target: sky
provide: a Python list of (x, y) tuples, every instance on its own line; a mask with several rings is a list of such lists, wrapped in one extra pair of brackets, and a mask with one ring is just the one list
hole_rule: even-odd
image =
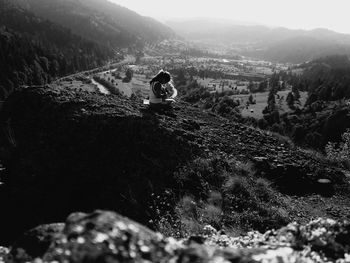
[(230, 19), (237, 21), (250, 22), (271, 26), (281, 26), (293, 29), (304, 29), (325, 28), (339, 32), (350, 34), (350, 0), (174, 0), (170, 1), (166, 0), (109, 0), (145, 16), (149, 16), (157, 19), (163, 22), (169, 20), (186, 18), (195, 18), (202, 17)]

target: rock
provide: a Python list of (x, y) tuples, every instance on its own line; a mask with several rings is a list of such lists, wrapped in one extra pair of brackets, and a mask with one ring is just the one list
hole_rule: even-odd
[(327, 179), (319, 179), (316, 181), (320, 184), (324, 185), (328, 185), (332, 183), (331, 180)]
[(190, 238), (189, 236), (187, 243), (189, 244), (193, 243), (200, 244), (204, 244), (205, 240), (205, 237), (201, 236), (191, 236)]
[(320, 194), (326, 196), (331, 196), (333, 194), (334, 190), (333, 184), (331, 180), (330, 179), (322, 178), (317, 180), (317, 189)]
[(207, 226), (204, 226), (203, 230), (203, 234), (207, 236), (210, 236), (217, 235), (217, 233), (218, 233), (216, 229), (210, 225), (205, 225)]
[(9, 249), (5, 247), (1, 247), (0, 245), (0, 263), (5, 263), (8, 259)]
[(11, 250), (11, 254), (14, 258), (23, 257), (25, 253), (29, 258), (33, 259), (37, 257), (42, 257), (49, 247), (51, 243), (57, 235), (61, 233), (64, 227), (64, 223), (58, 223), (56, 224), (52, 224), (42, 225), (35, 228), (26, 232), (19, 238), (15, 242), (12, 246)]
[[(322, 262), (333, 261), (346, 258), (350, 251), (350, 222), (338, 222), (327, 219), (317, 219), (305, 225), (293, 223), (276, 231), (272, 230), (265, 233), (251, 232), (244, 236), (236, 237), (231, 237), (224, 235), (214, 235), (206, 238), (199, 236), (191, 238), (184, 242), (162, 236), (129, 219), (112, 212), (99, 210), (91, 214), (76, 213), (69, 216), (63, 229), (54, 236), (50, 246), (46, 250), (44, 254), (34, 261), (28, 257), (21, 251), (23, 257), (13, 257), (14, 262), (73, 262), (77, 263), (88, 262), (92, 263), (105, 262), (240, 262), (279, 262), (283, 263), (294, 262)], [(6, 250), (3, 255), (6, 257)]]
[(197, 121), (185, 119), (183, 121), (184, 126), (183, 124), (183, 126), (189, 130), (200, 130), (200, 125)]
[(43, 258), (44, 261), (73, 262), (103, 262), (111, 260), (115, 260), (119, 262), (140, 262), (146, 260), (154, 262), (166, 261), (175, 255), (174, 253), (180, 246), (179, 244), (170, 240), (127, 218), (121, 216), (113, 212), (105, 211), (96, 211), (91, 214), (72, 214), (67, 220), (65, 227), (60, 236), (55, 239), (52, 246), (48, 249)]

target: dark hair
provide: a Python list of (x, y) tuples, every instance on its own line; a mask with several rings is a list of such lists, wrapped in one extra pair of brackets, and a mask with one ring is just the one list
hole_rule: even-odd
[(152, 82), (160, 81), (162, 79), (168, 80), (165, 82), (169, 82), (171, 80), (171, 76), (169, 72), (162, 70), (160, 71), (159, 72), (159, 73), (151, 79), (150, 84), (154, 83)]

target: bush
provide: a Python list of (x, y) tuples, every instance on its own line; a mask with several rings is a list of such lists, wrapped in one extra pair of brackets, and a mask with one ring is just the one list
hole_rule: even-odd
[(125, 73), (125, 76), (122, 81), (125, 83), (129, 83), (132, 79), (133, 75), (133, 70), (129, 68), (128, 68)]
[(214, 111), (223, 116), (224, 116), (237, 113), (239, 112), (238, 110), (238, 106), (239, 106), (236, 101), (235, 101), (231, 98), (227, 96), (224, 96), (224, 97), (220, 99), (219, 103), (213, 107)]
[(240, 226), (240, 228), (247, 231), (253, 229), (261, 231), (264, 231), (270, 228), (279, 227), (287, 223), (289, 219), (288, 220), (287, 204), (280, 198), (276, 190), (273, 189), (271, 185), (267, 180), (260, 178), (257, 180), (249, 176), (247, 177), (240, 177), (230, 178), (229, 181), (225, 184), (224, 205), (223, 209), (225, 213), (224, 223), (235, 227)]
[(181, 191), (179, 195), (182, 196), (177, 202), (171, 218), (160, 211), (161, 216), (156, 225), (156, 229), (164, 233), (179, 237), (185, 237), (192, 235), (201, 234), (204, 226), (209, 224), (217, 229), (233, 228), (240, 231), (254, 230), (264, 231), (270, 228), (280, 227), (288, 222), (288, 206), (284, 200), (266, 179), (255, 177), (255, 171), (252, 164), (248, 162), (242, 162), (232, 159), (210, 158), (212, 159), (198, 159), (184, 169), (180, 169), (175, 178), (180, 186)]
[(120, 96), (122, 95), (119, 90), (114, 84), (103, 78), (97, 75), (93, 76), (93, 78), (96, 82), (97, 82), (105, 87), (110, 93)]
[(257, 123), (258, 127), (261, 129), (266, 129), (268, 126), (268, 124), (266, 120), (264, 119), (259, 119)]
[(194, 81), (189, 84), (190, 85), (184, 86), (179, 88), (179, 91), (183, 94), (182, 98), (187, 102), (191, 103), (195, 103), (203, 99), (206, 99), (210, 97), (210, 95), (209, 91), (205, 88), (201, 86), (195, 81)]
[(328, 142), (328, 143), (325, 148), (326, 154), (329, 160), (339, 163), (349, 169), (350, 167), (350, 129), (346, 129), (348, 130), (342, 135), (342, 142), (340, 142), (337, 148), (337, 144), (335, 143)]

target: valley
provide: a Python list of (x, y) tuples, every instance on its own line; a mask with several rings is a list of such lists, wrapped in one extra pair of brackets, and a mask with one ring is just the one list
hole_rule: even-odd
[[(291, 262), (325, 262), (348, 263), (350, 253), (350, 35), (324, 29), (294, 29), (221, 19), (197, 18), (161, 22), (108, 0), (0, 0), (0, 198), (3, 202), (0, 220), (0, 263), (94, 262), (243, 262)], [(158, 77), (158, 87), (172, 83), (177, 90), (177, 96), (172, 104), (164, 106), (143, 103), (151, 95), (150, 80), (162, 69), (170, 73), (171, 79), (163, 72)], [(156, 11), (166, 7), (177, 10), (177, 4), (156, 5), (150, 0), (146, 5)], [(202, 10), (207, 3), (201, 2), (195, 12)], [(238, 6), (233, 9), (232, 14), (240, 14)], [(268, 14), (264, 6), (259, 13)], [(280, 12), (287, 18), (289, 12)]]

